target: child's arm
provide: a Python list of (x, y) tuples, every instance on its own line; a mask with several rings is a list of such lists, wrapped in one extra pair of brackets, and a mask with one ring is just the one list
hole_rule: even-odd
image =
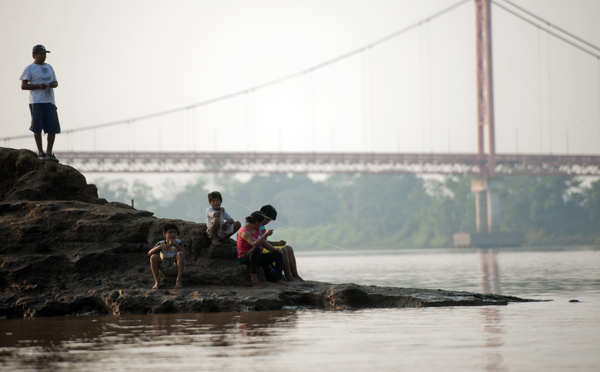
[(221, 208), (223, 219), (222, 217), (223, 224), (223, 228), (227, 228), (232, 225), (233, 225), (234, 221), (232, 217), (226, 212), (224, 208)]
[(160, 242), (154, 246), (148, 253), (148, 256), (152, 256), (154, 254), (158, 253), (162, 250), (164, 250), (168, 249), (169, 245), (166, 243), (160, 243)]
[[(269, 242), (265, 240), (264, 244), (263, 242), (263, 247), (267, 249), (271, 252), (278, 253), (278, 254), (282, 254), (282, 251), (279, 249), (277, 249), (275, 248), (273, 243), (269, 243)], [(273, 230), (269, 230), (267, 231), (271, 231)]]
[(274, 246), (284, 246), (286, 245), (286, 241), (282, 240), (278, 240), (280, 241), (269, 241), (265, 243), (269, 243), (267, 244)]
[(211, 208), (207, 208), (206, 214), (207, 212), (207, 217), (211, 218), (215, 218), (220, 217), (221, 213), (219, 212), (222, 210), (215, 210)]
[(281, 250), (277, 249), (273, 246), (273, 243), (268, 242), (266, 239), (266, 237), (271, 235), (273, 232), (273, 230), (267, 230), (261, 237), (261, 239), (265, 239), (262, 245), (263, 245), (263, 247), (273, 252), (277, 253), (282, 254)]
[(167, 242), (170, 246), (174, 246), (177, 250), (178, 251), (183, 251), (185, 252), (184, 248), (182, 247), (183, 243), (180, 245), (178, 240), (172, 240)]
[(206, 221), (207, 227), (207, 228), (211, 228), (215, 220), (216, 219), (220, 217), (220, 215), (219, 211), (209, 207), (206, 211), (206, 217), (207, 223)]
[(253, 236), (247, 231), (244, 231), (241, 236), (245, 241), (253, 247), (259, 246), (265, 244), (266, 242), (267, 237), (271, 235), (272, 234), (272, 230), (267, 230), (258, 240), (254, 240)]
[(278, 245), (271, 242), (269, 242), (265, 240), (265, 242), (263, 244), (264, 248), (266, 248), (270, 250), (271, 251), (280, 251), (275, 248), (274, 249), (274, 245)]
[(224, 220), (230, 223), (230, 224), (234, 222), (233, 218), (228, 214), (224, 208), (221, 208), (222, 213), (223, 217)]

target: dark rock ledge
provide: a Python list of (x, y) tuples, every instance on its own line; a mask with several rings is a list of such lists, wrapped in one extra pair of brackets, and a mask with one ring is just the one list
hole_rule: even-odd
[[(24, 317), (142, 313), (170, 313), (273, 310), (284, 308), (347, 309), (372, 308), (503, 305), (511, 302), (532, 301), (515, 297), (440, 290), (361, 286), (353, 284), (333, 284), (311, 281), (284, 286), (268, 283), (253, 287), (249, 286), (249, 276), (246, 268), (237, 264), (235, 241), (214, 248), (206, 236), (206, 225), (187, 221), (159, 219), (152, 216), (152, 212), (136, 210), (127, 205), (98, 198), (96, 186), (87, 184), (84, 176), (72, 167), (37, 158), (32, 151), (0, 148), (0, 283), (0, 317)], [(152, 244), (161, 238), (161, 226), (168, 221), (176, 222), (189, 255), (182, 290), (165, 289), (151, 290), (153, 282), (146, 253)], [(174, 282), (166, 282), (166, 288), (172, 287)], [(199, 206), (205, 197), (198, 195)]]

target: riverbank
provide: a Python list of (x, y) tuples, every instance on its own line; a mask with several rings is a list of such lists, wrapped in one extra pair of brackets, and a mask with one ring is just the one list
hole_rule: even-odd
[[(74, 168), (38, 158), (32, 151), (0, 148), (0, 237), (0, 317), (27, 317), (72, 315), (270, 310), (292, 307), (331, 309), (406, 307), (504, 305), (509, 302), (528, 301), (514, 297), (439, 290), (364, 286), (315, 282), (295, 283), (285, 286), (267, 283), (251, 288), (247, 267), (238, 265), (234, 240), (214, 247), (206, 235), (206, 225), (187, 221), (155, 218), (152, 212), (137, 210), (127, 205), (98, 198), (96, 186), (87, 184), (85, 177)], [(184, 277), (184, 288), (180, 290), (168, 289), (151, 290), (153, 283), (146, 251), (162, 238), (161, 229), (166, 222), (176, 222), (188, 254)]]

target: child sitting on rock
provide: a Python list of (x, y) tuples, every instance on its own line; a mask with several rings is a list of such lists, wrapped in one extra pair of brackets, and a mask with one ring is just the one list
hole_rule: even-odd
[[(282, 272), (283, 260), (281, 251), (275, 249), (265, 240), (272, 234), (272, 230), (267, 230), (261, 235), (260, 227), (265, 217), (260, 212), (256, 211), (246, 218), (246, 225), (241, 228), (239, 233), (237, 242), (238, 260), (241, 264), (249, 266), (252, 285), (257, 285), (259, 282), (257, 271), (258, 266), (267, 267), (271, 265), (275, 261), (275, 283), (280, 284), (286, 284), (283, 280)], [(263, 249), (263, 244), (272, 251), (267, 254), (262, 254)]]
[(234, 234), (240, 229), (241, 225), (240, 221), (234, 221), (232, 217), (221, 207), (222, 201), (222, 197), (221, 193), (217, 191), (214, 191), (208, 194), (208, 200), (211, 207), (207, 208), (206, 212), (207, 224), (207, 236), (211, 239), (214, 246), (220, 245), (220, 241), (230, 238)]
[[(283, 270), (285, 277), (288, 282), (297, 281), (305, 282), (299, 275), (297, 268), (296, 260), (293, 248), (287, 244), (283, 239), (279, 241), (268, 241), (274, 248), (280, 250), (283, 256)], [(264, 234), (266, 230), (265, 226), (270, 222), (276, 220), (277, 214), (276, 209), (270, 205), (261, 206), (260, 212), (265, 218), (260, 228), (262, 234)], [(269, 253), (270, 249), (264, 249), (262, 254)]]
[(177, 237), (179, 232), (177, 226), (172, 223), (168, 223), (163, 226), (162, 232), (165, 239), (160, 241), (148, 252), (148, 256), (150, 256), (150, 263), (152, 272), (155, 282), (153, 289), (157, 289), (161, 287), (160, 278), (160, 266), (168, 266), (175, 261), (177, 268), (177, 276), (175, 288), (178, 289), (182, 288), (182, 278), (185, 261), (185, 252), (183, 243)]

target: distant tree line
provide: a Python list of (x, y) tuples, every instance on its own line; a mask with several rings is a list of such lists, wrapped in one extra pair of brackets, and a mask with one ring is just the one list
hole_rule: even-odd
[[(411, 175), (334, 175), (323, 181), (314, 181), (304, 175), (273, 174), (266, 176), (254, 176), (247, 182), (242, 182), (231, 176), (218, 176), (215, 182), (224, 196), (223, 205), (232, 216), (243, 223), (245, 217), (265, 204), (272, 204), (280, 212), (277, 221), (268, 226), (275, 229), (274, 239), (284, 239), (300, 248), (363, 247), (391, 248), (400, 247), (448, 247), (452, 245), (452, 234), (458, 231), (475, 232), (475, 196), (470, 190), (470, 176), (458, 176), (427, 179)], [(526, 233), (528, 245), (600, 245), (600, 179), (584, 184), (581, 180), (570, 177), (511, 176), (503, 178), (504, 187), (500, 194), (501, 217), (500, 230), (508, 232)], [(135, 208), (153, 211), (157, 217), (205, 222), (205, 210), (208, 206), (206, 180), (198, 177), (198, 180), (171, 194), (168, 199), (154, 197), (154, 188), (139, 179), (131, 184), (123, 180), (97, 182), (100, 196), (108, 200), (129, 203), (130, 199), (135, 199)], [(159, 186), (164, 190), (176, 189), (171, 177)]]

